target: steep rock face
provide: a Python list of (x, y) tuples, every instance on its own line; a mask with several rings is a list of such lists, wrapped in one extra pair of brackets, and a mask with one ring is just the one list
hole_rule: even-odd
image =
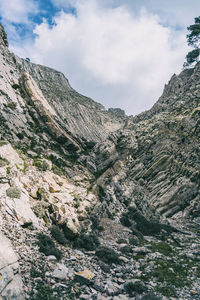
[(165, 218), (171, 217), (180, 218), (188, 216), (198, 217), (200, 210), (199, 201), (200, 197), (199, 190), (200, 179), (199, 174), (200, 160), (199, 153), (200, 131), (199, 127), (200, 83), (200, 64), (197, 64), (195, 68), (191, 70), (185, 70), (178, 76), (173, 76), (169, 83), (165, 88), (163, 94), (151, 110), (137, 116), (129, 119), (128, 123), (124, 129), (110, 135), (108, 141), (103, 145), (96, 149), (96, 163), (100, 176), (97, 181), (105, 187), (105, 194), (107, 194), (106, 202), (112, 201), (111, 207), (119, 214), (125, 207), (123, 201), (127, 202), (131, 205), (135, 205), (147, 216), (151, 218), (155, 216)]
[(45, 98), (48, 99), (48, 103), (54, 108), (58, 120), (63, 128), (79, 138), (82, 137), (90, 141), (100, 141), (105, 139), (109, 133), (118, 129), (123, 126), (123, 119), (114, 116), (105, 111), (104, 107), (91, 99), (82, 95), (81, 95), (71, 88), (68, 81), (63, 74), (52, 69), (25, 61), (26, 60), (16, 59), (19, 64), (19, 68), (23, 70), (27, 70), (36, 82), (38, 86), (43, 93)]
[[(76, 156), (76, 152), (84, 151), (93, 146), (96, 142), (104, 140), (110, 132), (115, 131), (122, 127), (125, 121), (126, 117), (121, 118), (107, 112), (103, 106), (86, 97), (79, 94), (72, 89), (63, 74), (47, 67), (41, 66), (19, 58), (9, 52), (7, 40), (5, 32), (1, 25), (0, 31), (1, 35), (0, 60), (1, 67), (0, 82), (0, 99), (1, 111), (0, 115), (1, 137), (15, 143), (19, 149), (20, 146), (23, 151), (34, 148), (34, 144), (40, 145), (40, 150), (34, 149), (41, 152), (46, 156), (53, 155), (60, 158), (67, 155), (71, 161)], [(52, 150), (46, 152), (47, 148)]]

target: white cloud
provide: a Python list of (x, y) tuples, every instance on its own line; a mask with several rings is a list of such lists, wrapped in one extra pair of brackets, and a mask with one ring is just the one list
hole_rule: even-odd
[(20, 23), (28, 23), (29, 21), (29, 16), (38, 12), (38, 8), (36, 3), (32, 0), (1, 0), (0, 3), (0, 14), (2, 17), (3, 21), (7, 22)]
[[(41, 24), (36, 26), (35, 31), (37, 35), (34, 46), (26, 47), (27, 54), (32, 60), (55, 68), (64, 72), (74, 88), (83, 93), (102, 103), (107, 107), (120, 107), (126, 109), (127, 114), (134, 114), (146, 109), (150, 108), (160, 95), (164, 85), (173, 73), (179, 71), (185, 58), (186, 48), (185, 33), (179, 31), (175, 31), (162, 25), (158, 16), (154, 14), (151, 14), (144, 10), (135, 17), (126, 7), (120, 6), (115, 8), (111, 7), (105, 7), (98, 5), (98, 1), (93, 0), (81, 1), (73, 1), (77, 12), (76, 16), (68, 13), (62, 12), (54, 18), (54, 25), (50, 27), (45, 21)], [(52, 0), (58, 2), (63, 0)]]

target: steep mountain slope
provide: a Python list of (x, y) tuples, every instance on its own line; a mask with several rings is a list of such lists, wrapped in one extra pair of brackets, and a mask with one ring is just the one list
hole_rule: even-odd
[[(174, 75), (164, 90), (163, 94), (151, 110), (134, 117), (125, 128), (109, 136), (109, 140), (97, 154), (96, 164), (100, 173), (106, 170), (99, 179), (104, 185), (108, 191), (108, 199), (113, 202), (118, 197), (120, 206), (123, 199), (127, 202), (137, 205), (146, 215), (150, 216), (182, 218), (187, 216), (198, 217), (200, 212), (199, 202), (200, 198), (199, 190), (200, 178), (199, 168), (200, 164), (199, 146), (200, 136), (199, 120), (200, 106), (200, 92), (199, 88), (200, 80), (200, 63), (192, 70), (185, 70), (178, 76)], [(109, 153), (108, 161), (102, 158), (107, 153)], [(114, 169), (117, 163), (117, 170)]]
[(60, 299), (144, 299), (200, 299), (200, 271), (199, 264), (200, 238), (200, 157), (199, 152), (200, 126), (200, 62), (194, 69), (184, 70), (179, 76), (173, 75), (157, 103), (148, 111), (134, 117), (128, 117), (119, 109), (110, 109), (106, 111), (103, 106), (73, 90), (64, 75), (50, 68), (34, 64), (27, 60), (22, 59), (9, 52), (6, 33), (0, 24), (0, 224), (1, 228), (0, 243), (0, 299), (29, 299), (33, 300)]

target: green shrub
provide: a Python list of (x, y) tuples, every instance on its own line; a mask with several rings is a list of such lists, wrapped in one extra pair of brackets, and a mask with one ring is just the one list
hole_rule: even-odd
[(92, 215), (90, 219), (92, 222), (92, 226), (90, 227), (94, 230), (98, 228), (96, 227), (98, 227), (100, 222), (99, 221), (98, 217), (93, 215), (93, 217)]
[(12, 88), (16, 90), (20, 88), (21, 87), (17, 84), (13, 84), (12, 87)]
[(11, 171), (11, 167), (9, 165), (6, 169), (6, 174), (9, 175)]
[(104, 227), (100, 225), (100, 221), (99, 221), (98, 217), (93, 215), (93, 217), (92, 215), (90, 219), (92, 222), (92, 227), (91, 225), (92, 230), (104, 231)]
[(88, 141), (90, 142), (86, 141), (85, 144), (86, 145), (85, 148), (89, 150), (93, 149), (96, 144), (96, 142), (92, 141)]
[(85, 250), (91, 251), (96, 250), (96, 249), (100, 244), (98, 237), (94, 234), (88, 234), (90, 235), (82, 234), (74, 241), (74, 247), (86, 249)]
[(140, 299), (143, 300), (163, 300), (159, 297), (158, 297), (151, 293), (149, 293), (145, 295)]
[[(34, 285), (34, 290), (31, 291), (30, 296), (28, 299), (33, 300), (58, 300), (61, 298), (54, 295), (54, 289), (50, 286), (44, 282), (42, 281), (36, 281), (36, 283)], [(34, 292), (37, 291), (36, 293)]]
[(0, 147), (4, 145), (8, 144), (8, 142), (3, 140), (0, 140)]
[(39, 170), (44, 171), (48, 170), (49, 169), (49, 165), (46, 161), (38, 159), (39, 158), (34, 158), (33, 165), (34, 166), (36, 166)]
[(155, 235), (160, 234), (161, 230), (163, 229), (168, 232), (172, 232), (177, 230), (169, 225), (163, 224), (156, 222), (152, 222), (148, 220), (143, 216), (141, 212), (134, 207), (129, 207), (127, 212), (122, 214), (122, 216), (120, 220), (123, 225), (128, 227), (132, 227), (132, 231), (133, 229), (132, 223), (136, 223), (135, 228), (136, 230), (144, 235)]
[(127, 227), (131, 227), (132, 223), (129, 219), (127, 215), (124, 213), (123, 213), (120, 219), (120, 221), (122, 225)]
[(25, 134), (21, 133), (18, 133), (16, 134), (19, 139), (22, 140), (23, 139)]
[(7, 196), (11, 198), (15, 198), (20, 199), (21, 195), (21, 190), (16, 187), (11, 187), (7, 189), (6, 192)]
[(103, 246), (99, 248), (96, 252), (97, 253), (95, 253), (98, 258), (106, 263), (110, 264), (115, 263), (117, 264), (121, 262), (120, 261), (118, 253), (112, 249)]
[(61, 251), (58, 250), (55, 245), (52, 239), (48, 236), (40, 233), (40, 234), (37, 235), (38, 241), (39, 251), (45, 254), (46, 256), (53, 255), (59, 260), (60, 260), (62, 256)]
[(127, 240), (125, 239), (121, 239), (121, 238), (117, 240), (117, 243), (120, 244), (127, 244)]
[(169, 285), (173, 285), (176, 287), (182, 287), (188, 284), (188, 278), (187, 280), (188, 270), (188, 266), (186, 266), (182, 264), (176, 263), (172, 260), (164, 261), (160, 259), (156, 261), (157, 266), (155, 268), (151, 273), (152, 277), (156, 277), (158, 282), (167, 283), (169, 287)]
[(137, 238), (132, 236), (129, 238), (129, 244), (132, 245), (138, 245), (139, 243)]
[[(155, 290), (160, 293), (168, 299), (172, 297), (176, 299), (178, 299), (177, 297), (177, 293), (176, 289), (172, 286), (157, 286)], [(160, 300), (160, 298), (158, 299)]]
[(9, 161), (8, 160), (4, 158), (0, 158), (0, 167), (3, 167), (9, 164)]
[(15, 110), (17, 105), (15, 102), (11, 102), (7, 103), (6, 107), (11, 108), (9, 109)]
[(152, 243), (152, 251), (155, 252), (156, 252), (156, 251), (161, 253), (167, 256), (171, 255), (173, 252), (173, 251), (170, 245), (169, 245), (165, 242), (161, 242), (157, 243)]
[(52, 154), (48, 157), (49, 161), (50, 159), (51, 161), (56, 167), (61, 168), (66, 166), (66, 162), (62, 159), (61, 158), (56, 156)]
[(31, 300), (58, 300), (63, 299), (62, 296), (62, 292), (61, 288), (57, 287), (53, 287), (52, 285), (49, 285), (48, 279), (46, 276), (46, 271), (47, 271), (44, 265), (39, 265), (35, 267), (37, 268), (32, 267), (30, 271), (30, 276), (32, 280), (32, 289), (29, 293), (29, 295), (28, 299)]
[(132, 253), (133, 252), (132, 248), (128, 245), (125, 246), (121, 248), (120, 247), (120, 252), (127, 255)]
[(137, 281), (135, 282), (131, 281), (127, 283), (124, 286), (125, 291), (131, 296), (132, 294), (136, 292), (137, 293), (141, 294), (147, 290), (147, 289), (141, 282)]
[(67, 241), (63, 232), (64, 231), (61, 231), (59, 227), (55, 225), (51, 227), (50, 230), (51, 234), (57, 242), (63, 245), (66, 245)]
[(53, 164), (52, 167), (52, 171), (57, 175), (62, 176), (64, 173), (60, 168)]

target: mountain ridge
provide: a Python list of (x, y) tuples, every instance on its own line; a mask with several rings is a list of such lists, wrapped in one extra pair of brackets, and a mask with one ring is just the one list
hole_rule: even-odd
[(1, 248), (0, 255), (0, 299), (29, 299), (33, 300), (60, 299), (110, 299), (196, 299), (200, 296), (198, 257), (200, 246), (199, 229), (200, 199), (199, 115), (200, 109), (200, 62), (192, 69), (182, 71), (180, 75), (174, 75), (165, 87), (162, 95), (150, 110), (135, 116), (126, 116), (121, 109), (110, 109), (106, 111), (102, 105), (76, 92), (62, 73), (47, 67), (35, 64), (9, 53), (7, 35), (0, 24), (0, 204)]

